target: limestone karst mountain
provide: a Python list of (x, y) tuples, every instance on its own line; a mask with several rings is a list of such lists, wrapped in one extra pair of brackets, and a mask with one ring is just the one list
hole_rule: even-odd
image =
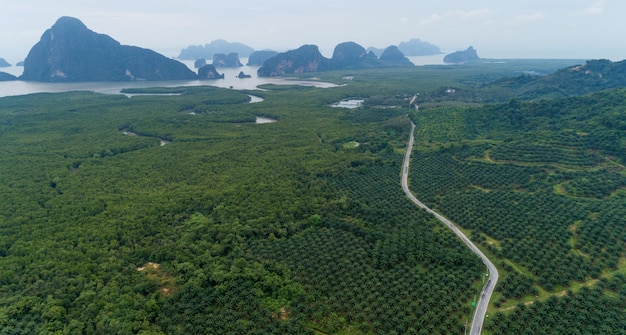
[(414, 66), (396, 46), (387, 47), (379, 59), (373, 52), (368, 52), (361, 46), (354, 42), (345, 42), (337, 45), (334, 51), (332, 59), (325, 58), (320, 52), (316, 45), (304, 45), (297, 49), (281, 53), (265, 61), (262, 67), (258, 69), (257, 74), (262, 77), (279, 76), (292, 73), (318, 72), (345, 69), (373, 68), (407, 66)]
[(480, 59), (478, 55), (476, 50), (471, 46), (466, 49), (467, 50), (461, 51), (457, 51), (446, 55), (443, 60), (446, 63), (461, 63)]
[(113, 81), (154, 80), (170, 80), (197, 79), (196, 74), (181, 63), (151, 50), (133, 46), (122, 45), (117, 41), (107, 35), (97, 33), (89, 29), (78, 19), (70, 17), (61, 17), (52, 27), (44, 32), (39, 42), (32, 47), (24, 63), (24, 72), (20, 79), (32, 81), (55, 82)]

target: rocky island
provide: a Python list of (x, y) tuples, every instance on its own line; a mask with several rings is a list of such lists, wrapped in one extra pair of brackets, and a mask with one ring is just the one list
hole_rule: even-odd
[(246, 74), (242, 71), (241, 70), (237, 76), (237, 78), (242, 79), (251, 78), (252, 76), (248, 74)]
[(471, 46), (466, 49), (467, 50), (454, 52), (446, 55), (443, 60), (446, 63), (461, 63), (469, 61), (478, 60), (480, 59), (477, 54), (477, 51)]
[(198, 78), (201, 79), (222, 79), (224, 78), (224, 74), (222, 74), (218, 73), (214, 65), (210, 64), (208, 64), (198, 69)]
[(332, 59), (325, 58), (320, 52), (316, 45), (304, 45), (297, 49), (278, 54), (264, 62), (262, 66), (258, 69), (257, 74), (262, 77), (281, 76), (287, 74), (293, 74), (311, 72), (320, 72), (334, 70), (390, 67), (407, 66), (414, 66), (396, 46), (387, 47), (379, 59), (373, 52), (368, 52), (361, 46), (354, 42), (345, 42), (337, 45), (334, 50)]
[(381, 64), (377, 56), (372, 52), (367, 52), (365, 48), (354, 42), (343, 42), (336, 46), (333, 53), (332, 60), (336, 68), (347, 69), (369, 68), (380, 67)]
[(326, 71), (332, 69), (331, 61), (323, 56), (316, 45), (304, 45), (296, 49), (281, 53), (265, 61), (262, 67), (258, 69), (257, 74), (263, 77), (280, 76), (286, 74)]
[(244, 65), (240, 62), (239, 57), (237, 53), (230, 53), (228, 54), (217, 54), (213, 55), (212, 63), (216, 68), (219, 67), (240, 67)]
[(174, 80), (197, 79), (196, 74), (181, 63), (148, 49), (132, 46), (122, 45), (117, 41), (107, 35), (94, 32), (86, 27), (80, 20), (70, 17), (60, 17), (52, 27), (44, 32), (39, 42), (33, 46), (24, 62), (24, 71), (20, 79), (30, 81), (53, 82), (115, 81), (164, 80)]

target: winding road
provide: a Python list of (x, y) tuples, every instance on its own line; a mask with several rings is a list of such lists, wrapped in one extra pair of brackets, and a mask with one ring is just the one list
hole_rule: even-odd
[(409, 141), (404, 159), (402, 176), (401, 181), (404, 192), (415, 204), (433, 215), (450, 229), (470, 248), (472, 252), (479, 256), (488, 269), (489, 274), (486, 281), (479, 298), (474, 315), (470, 331), (470, 335), (477, 335), (481, 334), (482, 327), (489, 303), (491, 297), (498, 280), (498, 272), (495, 266), (467, 237), (459, 228), (450, 221), (438, 213), (429, 208), (412, 194), (408, 186), (408, 175), (411, 151), (413, 147), (415, 124), (411, 121), (411, 129)]

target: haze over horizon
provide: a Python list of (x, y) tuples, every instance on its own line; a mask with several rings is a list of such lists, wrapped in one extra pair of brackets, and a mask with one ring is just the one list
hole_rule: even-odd
[(0, 56), (13, 64), (24, 59), (33, 45), (38, 42), (42, 34), (62, 16), (76, 17), (94, 32), (108, 35), (122, 43), (152, 49), (169, 57), (176, 57), (182, 49), (190, 45), (203, 45), (217, 39), (244, 43), (256, 49), (290, 50), (305, 44), (316, 44), (326, 56), (330, 56), (336, 44), (352, 40), (367, 48), (371, 46), (382, 48), (415, 38), (437, 45), (446, 53), (474, 46), (481, 58), (565, 58), (588, 59), (606, 58), (616, 61), (626, 59), (626, 47), (615, 37), (626, 25), (621, 16), (626, 10), (626, 2), (615, 0), (530, 0), (523, 3), (503, 3), (497, 0), (478, 0), (470, 2), (455, 0), (443, 0), (427, 3), (393, 0), (384, 2), (347, 0), (322, 0), (315, 2), (297, 3), (284, 0), (267, 0), (262, 3), (247, 0), (215, 3), (196, 0), (184, 0), (174, 3), (162, 0), (141, 1), (99, 0), (78, 1), (62, 0), (51, 2), (40, 0), (31, 0), (22, 2), (12, 1), (2, 5), (3, 19), (0, 23)]

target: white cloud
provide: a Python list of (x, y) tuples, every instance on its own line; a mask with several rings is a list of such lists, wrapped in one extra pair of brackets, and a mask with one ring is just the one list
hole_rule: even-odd
[(440, 21), (447, 20), (457, 19), (458, 20), (469, 20), (482, 18), (490, 15), (493, 12), (489, 9), (475, 9), (477, 10), (463, 11), (448, 11), (442, 14), (434, 14), (424, 19), (420, 20), (420, 25), (427, 25), (436, 23)]
[(597, 1), (588, 7), (580, 10), (574, 11), (570, 13), (573, 16), (592, 16), (601, 14), (604, 12), (604, 8), (605, 2), (603, 1)]
[(427, 25), (435, 23), (444, 19), (446, 17), (438, 14), (432, 14), (432, 15), (425, 19), (420, 20), (420, 24), (423, 25)]
[(493, 12), (489, 9), (476, 9), (478, 10), (474, 10), (467, 12), (462, 12), (461, 17), (461, 18), (466, 19), (480, 18), (488, 16)]
[(537, 12), (533, 14), (525, 14), (516, 16), (509, 19), (508, 22), (515, 24), (523, 24), (537, 21), (542, 20), (545, 16), (546, 15), (542, 12)]

